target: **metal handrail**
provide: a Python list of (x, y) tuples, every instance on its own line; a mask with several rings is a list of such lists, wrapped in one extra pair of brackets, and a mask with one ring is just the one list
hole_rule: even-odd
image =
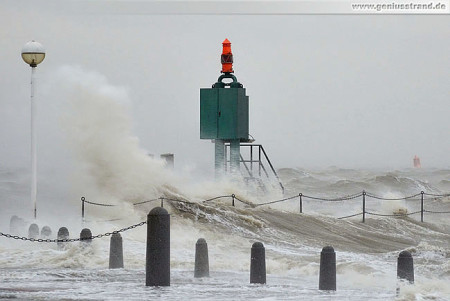
[[(240, 161), (244, 166), (246, 170), (250, 177), (254, 178), (253, 169), (253, 163), (258, 163), (258, 173), (261, 178), (261, 169), (267, 178), (270, 178), (269, 174), (266, 169), (263, 162), (263, 156), (269, 165), (271, 170), (284, 194), (284, 187), (279, 177), (264, 148), (261, 144), (256, 144), (244, 143), (239, 145), (242, 147), (250, 147), (250, 160), (245, 160), (240, 153)], [(258, 159), (253, 160), (253, 147), (258, 147)], [(225, 170), (227, 170), (227, 164), (231, 161), (225, 156)], [(225, 143), (225, 148), (227, 148), (231, 145)], [(247, 163), (250, 163), (250, 169)]]
[(262, 150), (267, 161), (279, 183), (280, 187), (281, 187), (283, 192), (284, 192), (284, 186), (283, 186), (279, 177), (274, 168), (265, 151), (262, 145), (260, 145), (261, 150)]

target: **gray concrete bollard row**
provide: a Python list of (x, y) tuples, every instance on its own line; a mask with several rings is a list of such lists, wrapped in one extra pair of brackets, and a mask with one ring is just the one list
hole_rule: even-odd
[[(147, 217), (146, 273), (146, 286), (170, 286), (170, 216), (166, 209), (160, 207), (156, 207), (150, 211)], [(322, 249), (320, 259), (319, 286), (319, 290), (336, 290), (336, 254), (332, 246), (327, 246)], [(255, 242), (252, 246), (251, 250), (250, 283), (266, 284), (266, 271), (265, 250), (264, 245), (260, 242)], [(208, 247), (205, 238), (199, 238), (196, 243), (194, 277), (209, 277), (209, 264)], [(407, 251), (403, 251), (398, 255), (397, 266), (397, 278), (408, 281), (410, 283), (414, 283), (414, 274), (413, 259), (411, 253)], [(123, 242), (120, 233), (113, 233), (111, 237), (110, 248), (109, 269), (124, 268), (123, 259)], [(91, 243), (92, 239), (92, 233), (90, 229), (84, 228), (80, 234), (81, 242), (87, 245)], [(28, 235), (29, 238), (37, 239), (39, 236), (39, 226), (34, 223), (29, 226)], [(57, 237), (58, 240), (64, 240), (69, 239), (69, 232), (66, 227), (62, 227), (58, 230)], [(14, 215), (10, 221), (10, 228), (11, 232), (17, 230), (19, 223), (24, 221)], [(41, 237), (50, 237), (52, 232), (49, 226), (44, 226), (41, 230)], [(68, 242), (57, 242), (58, 249), (64, 249)]]

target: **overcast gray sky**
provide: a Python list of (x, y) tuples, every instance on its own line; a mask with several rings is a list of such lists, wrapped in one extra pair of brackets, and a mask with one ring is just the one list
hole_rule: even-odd
[[(85, 3), (74, 13), (60, 2), (8, 1), (0, 2), (0, 40), (1, 45), (0, 78), (1, 123), (0, 132), (0, 165), (27, 167), (29, 163), (30, 68), (20, 58), (21, 47), (32, 38), (43, 44), (47, 51), (46, 60), (37, 68), (39, 168), (62, 164), (71, 157), (65, 133), (61, 128), (61, 115), (70, 114), (63, 86), (54, 87), (54, 83), (61, 83), (61, 67), (70, 66), (88, 74), (95, 72), (109, 84), (126, 93), (133, 133), (138, 139), (141, 147), (155, 154), (170, 152), (174, 154), (178, 168), (213, 169), (213, 143), (199, 139), (199, 88), (212, 86), (220, 74), (221, 42), (227, 37), (232, 43), (235, 74), (250, 95), (250, 132), (265, 148), (276, 167), (325, 167), (334, 165), (345, 168), (411, 168), (413, 156), (417, 153), (425, 167), (450, 168), (450, 21), (449, 16), (371, 15), (168, 15), (103, 13), (98, 3), (89, 13), (83, 13)], [(131, 2), (132, 10), (139, 11), (139, 2)]]

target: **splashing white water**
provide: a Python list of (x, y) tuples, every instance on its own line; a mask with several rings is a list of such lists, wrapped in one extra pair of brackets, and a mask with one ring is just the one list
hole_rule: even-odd
[[(68, 143), (75, 156), (77, 171), (76, 190), (98, 201), (104, 200), (109, 202), (118, 203), (122, 201), (131, 202), (156, 198), (162, 195), (185, 198), (193, 201), (202, 200), (220, 195), (230, 195), (234, 193), (245, 199), (248, 198), (255, 202), (254, 189), (250, 189), (240, 181), (225, 178), (221, 181), (197, 181), (188, 174), (175, 174), (165, 168), (162, 161), (148, 156), (148, 152), (139, 146), (139, 139), (132, 132), (132, 123), (129, 112), (131, 101), (125, 88), (114, 86), (107, 81), (106, 77), (100, 74), (83, 70), (79, 67), (65, 66), (58, 70), (57, 79), (61, 82), (56, 85), (63, 88), (62, 97), (67, 99), (69, 108), (67, 113), (63, 115), (62, 124), (65, 130)], [(267, 192), (271, 197), (281, 197), (278, 189), (275, 193)]]
[(169, 176), (162, 161), (149, 157), (146, 151), (139, 146), (139, 139), (132, 134), (132, 123), (129, 116), (129, 107), (130, 101), (125, 88), (110, 85), (105, 77), (95, 72), (86, 72), (80, 68), (64, 66), (58, 72), (58, 78), (64, 79), (63, 85), (70, 109), (64, 116), (62, 124), (66, 132), (68, 143), (76, 158), (81, 177), (80, 183), (85, 194), (86, 190), (97, 198), (130, 201), (152, 198), (161, 195), (161, 187), (169, 182)]

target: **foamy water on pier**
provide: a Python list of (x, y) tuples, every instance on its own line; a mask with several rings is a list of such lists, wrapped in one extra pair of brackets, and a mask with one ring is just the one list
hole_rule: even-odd
[[(94, 239), (92, 248), (84, 249), (75, 241), (64, 251), (58, 250), (55, 244), (19, 241), (2, 237), (0, 249), (0, 298), (36, 299), (103, 300), (141, 300), (159, 296), (168, 300), (195, 299), (241, 299), (294, 300), (301, 294), (312, 300), (335, 298), (339, 300), (360, 300), (367, 297), (373, 300), (395, 299), (395, 292), (398, 285), (396, 278), (396, 259), (400, 251), (407, 250), (413, 254), (416, 280), (413, 286), (408, 285), (400, 290), (400, 300), (419, 300), (423, 299), (446, 300), (450, 295), (447, 283), (450, 276), (450, 236), (448, 219), (440, 215), (425, 214), (425, 223), (421, 223), (418, 216), (397, 218), (389, 217), (369, 217), (363, 225), (359, 216), (341, 221), (328, 215), (330, 203), (305, 201), (303, 215), (297, 212), (297, 199), (291, 204), (251, 208), (242, 204), (232, 207), (229, 200), (206, 203), (195, 210), (179, 209), (166, 203), (166, 207), (171, 214), (171, 288), (145, 288), (145, 248), (146, 226), (123, 232), (125, 270), (108, 270), (109, 238)], [(89, 227), (94, 235), (122, 228), (145, 219), (145, 215), (153, 205), (144, 205), (131, 215), (119, 206), (100, 209), (87, 208), (86, 222), (82, 225), (78, 203), (60, 216), (51, 216), (37, 222), (41, 225), (50, 225), (54, 235), (60, 225), (68, 227), (72, 237), (77, 237), (83, 227)], [(324, 245), (333, 245), (337, 254), (337, 292), (327, 293), (318, 291), (319, 252)], [(250, 248), (254, 241), (262, 241), (266, 248), (267, 272), (267, 285), (249, 285)], [(195, 241), (203, 236), (209, 244), (211, 278), (193, 279)], [(429, 171), (429, 178), (435, 178), (438, 183), (428, 182), (429, 186), (437, 191), (442, 183), (435, 175), (444, 171)], [(3, 210), (2, 214), (1, 229), (7, 229), (12, 210)], [(361, 209), (358, 201), (337, 211), (337, 215)], [(449, 199), (432, 202), (435, 210), (449, 209)], [(105, 216), (123, 217), (120, 221), (104, 222)], [(2, 195), (5, 196), (5, 185), (12, 185), (3, 180)], [(398, 207), (410, 206), (404, 201), (398, 201)], [(298, 188), (287, 184), (288, 191)], [(9, 178), (21, 177), (11, 172)], [(402, 171), (413, 176), (414, 171)], [(289, 178), (283, 177), (284, 182), (289, 183)], [(329, 192), (328, 197), (335, 196), (334, 192)], [(301, 172), (292, 168), (291, 173)]]

